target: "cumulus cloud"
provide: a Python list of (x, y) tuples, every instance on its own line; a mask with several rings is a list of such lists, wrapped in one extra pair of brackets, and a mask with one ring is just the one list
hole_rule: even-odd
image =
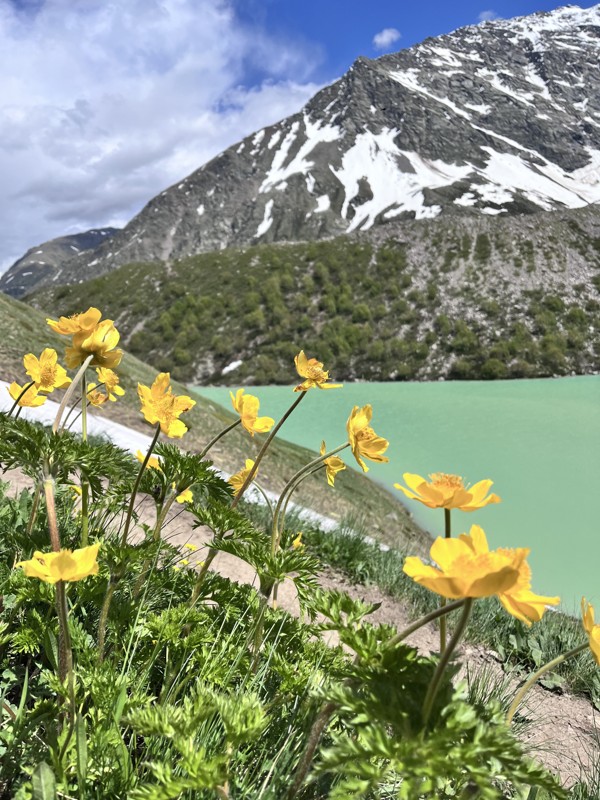
[(372, 42), (373, 45), (376, 50), (387, 50), (396, 42), (401, 38), (401, 33), (395, 28), (385, 28), (374, 36)]
[(318, 51), (270, 36), (262, 29), (245, 27), (236, 17), (230, 0), (122, 0), (118, 3), (90, 0), (0, 0), (0, 172), (3, 177), (0, 193), (0, 272), (30, 247), (55, 236), (99, 226), (124, 225), (151, 197), (191, 172), (238, 139), (299, 109), (319, 87), (309, 79), (320, 57)]
[(481, 22), (492, 21), (499, 18), (498, 13), (493, 10), (485, 10), (480, 12), (478, 16), (478, 21)]

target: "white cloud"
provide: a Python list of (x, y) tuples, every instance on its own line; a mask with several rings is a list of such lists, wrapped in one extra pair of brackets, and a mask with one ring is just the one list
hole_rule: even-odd
[(238, 139), (299, 109), (320, 88), (309, 80), (320, 53), (240, 25), (233, 12), (231, 0), (121, 0), (116, 4), (97, 0), (42, 0), (16, 8), (13, 0), (0, 0), (0, 173), (3, 177), (0, 193), (0, 270), (22, 255), (26, 249), (55, 236), (104, 225), (124, 225), (152, 196), (179, 180)]
[(478, 16), (478, 22), (492, 21), (499, 18), (498, 13), (493, 10), (485, 10), (480, 12)]
[(401, 38), (401, 34), (396, 28), (385, 28), (374, 36), (372, 42), (375, 49), (380, 50), (384, 50), (388, 49)]

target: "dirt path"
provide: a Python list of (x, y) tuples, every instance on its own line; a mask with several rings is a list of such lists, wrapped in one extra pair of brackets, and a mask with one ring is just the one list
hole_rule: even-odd
[[(530, 691), (525, 712), (530, 722), (522, 736), (532, 756), (558, 775), (565, 785), (571, 786), (591, 764), (600, 763), (598, 736), (600, 729), (600, 715), (586, 699), (565, 693), (561, 694), (549, 691), (540, 686)], [(387, 596), (374, 586), (353, 586), (337, 573), (326, 568), (318, 577), (323, 588), (340, 589), (354, 597), (382, 605), (368, 618), (375, 623), (388, 623), (400, 630), (408, 625), (411, 620), (407, 606), (397, 599)], [(164, 538), (181, 549), (183, 558), (189, 558), (192, 565), (204, 558), (210, 538), (209, 529), (193, 529), (191, 515), (178, 505), (172, 509), (163, 531)], [(465, 643), (462, 648), (466, 669), (471, 676), (485, 674), (501, 684), (508, 684), (511, 690), (518, 684), (505, 674), (493, 653), (481, 647)], [(213, 562), (213, 568), (229, 579), (241, 583), (256, 584), (256, 576), (251, 567), (236, 557), (220, 552)], [(436, 651), (439, 646), (438, 633), (432, 624), (419, 629), (406, 640), (425, 654)], [(299, 609), (293, 581), (286, 581), (279, 591), (279, 605), (290, 613), (298, 615)], [(18, 471), (12, 471), (1, 477), (11, 483), (10, 493), (15, 494), (32, 483)], [(149, 498), (144, 498), (141, 508), (141, 519), (150, 524), (153, 520), (153, 505)], [(184, 544), (193, 545), (199, 549), (191, 554)]]

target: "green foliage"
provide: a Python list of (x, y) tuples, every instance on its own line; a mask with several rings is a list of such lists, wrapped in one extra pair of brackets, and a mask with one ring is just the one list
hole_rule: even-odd
[[(529, 762), (495, 702), (475, 703), (452, 684), (459, 665), (453, 664), (444, 671), (430, 714), (424, 715), (424, 703), (439, 663), (438, 656), (425, 657), (401, 641), (392, 625), (371, 623), (369, 617), (379, 605), (356, 600), (344, 592), (320, 590), (316, 576), (328, 553), (364, 579), (382, 561), (380, 550), (304, 527), (310, 547), (292, 545), (298, 526), (291, 516), (276, 547), (269, 534), (272, 521), (246, 506), (232, 505), (232, 489), (201, 456), (183, 452), (169, 443), (155, 446), (161, 469), (145, 469), (140, 488), (155, 504), (155, 524), (139, 525), (135, 539), (122, 540), (123, 513), (141, 464), (108, 442), (83, 442), (68, 433), (57, 434), (20, 420), (1, 419), (0, 466), (21, 468), (37, 485), (13, 498), (0, 491), (0, 592), (4, 601), (0, 632), (0, 694), (4, 724), (0, 730), (0, 784), (5, 795), (17, 798), (90, 798), (129, 797), (135, 800), (206, 797), (285, 797), (295, 775), (303, 798), (396, 797), (400, 798), (455, 797), (473, 789), (491, 800), (524, 785), (548, 790), (559, 800), (566, 795), (547, 772)], [(48, 524), (54, 517), (37, 492), (40, 478), (51, 473), (56, 492), (56, 515), (62, 546), (79, 547), (82, 526), (71, 487), (75, 475), (91, 485), (90, 534), (100, 544), (99, 573), (67, 584), (68, 626), (75, 668), (73, 684), (61, 672), (66, 638), (55, 611), (56, 589), (12, 566), (35, 549), (48, 550)], [(180, 569), (182, 552), (161, 538), (165, 510), (177, 492), (191, 487), (195, 500), (187, 507), (197, 523), (213, 532), (210, 553), (225, 552), (247, 562), (258, 577), (256, 589), (195, 568)], [(292, 579), (307, 619), (302, 621), (268, 605), (276, 584)], [(514, 638), (514, 649), (537, 662), (550, 646), (536, 630), (536, 637)], [(400, 553), (385, 553), (388, 587), (411, 583), (400, 568)], [(304, 769), (303, 755), (314, 735), (316, 719), (323, 719), (322, 742)], [(417, 586), (412, 602), (430, 607), (435, 601)], [(338, 645), (328, 647), (318, 637), (324, 631), (336, 633)]]
[[(431, 247), (446, 247), (432, 255), (425, 272), (409, 261), (407, 245), (393, 238), (376, 245), (345, 238), (301, 244), (268, 245), (196, 255), (170, 266), (168, 276), (156, 264), (124, 266), (106, 276), (68, 289), (45, 290), (35, 299), (50, 308), (55, 306), (57, 290), (68, 311), (75, 311), (92, 301), (118, 320), (126, 348), (147, 362), (181, 380), (214, 383), (289, 383), (292, 378), (292, 358), (301, 349), (320, 358), (336, 379), (404, 380), (431, 379), (450, 373), (450, 377), (477, 379), (547, 375), (600, 368), (593, 344), (599, 342), (600, 326), (594, 327), (597, 311), (566, 303), (556, 292), (530, 297), (526, 290), (497, 285), (496, 277), (485, 273), (493, 258), (515, 261), (533, 271), (536, 257), (533, 242), (524, 239), (509, 243), (501, 236), (482, 232), (473, 237), (467, 234), (433, 238)], [(561, 359), (555, 350), (543, 351), (541, 338), (550, 333), (563, 336), (568, 345)], [(532, 340), (524, 349), (510, 335), (511, 326), (523, 320)], [(498, 341), (510, 342), (510, 354), (497, 354)], [(136, 302), (131, 306), (129, 286), (136, 284)], [(223, 372), (234, 360), (243, 362), (234, 370)], [(457, 355), (457, 364), (445, 356), (448, 351)], [(493, 358), (503, 362), (504, 369), (489, 363)], [(589, 290), (586, 285), (580, 295), (587, 298)], [(459, 282), (452, 276), (461, 269)]]

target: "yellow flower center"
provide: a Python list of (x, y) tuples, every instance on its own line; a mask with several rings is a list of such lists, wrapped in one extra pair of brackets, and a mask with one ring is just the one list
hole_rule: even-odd
[(355, 437), (357, 441), (367, 441), (372, 439), (376, 435), (374, 431), (371, 427), (367, 426), (356, 433)]
[(55, 370), (54, 366), (46, 365), (41, 368), (40, 373), (40, 382), (42, 386), (46, 386), (54, 384), (55, 374)]
[(321, 368), (313, 365), (309, 365), (306, 371), (307, 375), (305, 376), (309, 379), (318, 383), (327, 381), (328, 377), (328, 373)]
[(429, 476), (434, 487), (453, 489), (465, 489), (462, 478), (459, 476), (443, 473), (434, 473)]

